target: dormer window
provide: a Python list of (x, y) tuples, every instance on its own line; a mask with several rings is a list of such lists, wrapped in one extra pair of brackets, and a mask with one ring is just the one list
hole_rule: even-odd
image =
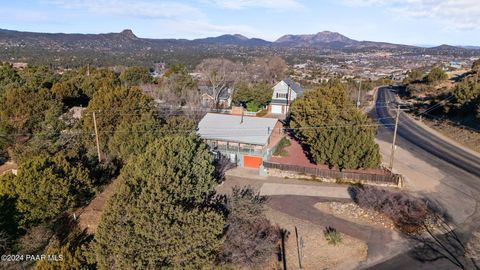
[(283, 93), (276, 93), (276, 98), (279, 99), (287, 99), (288, 95), (289, 94)]

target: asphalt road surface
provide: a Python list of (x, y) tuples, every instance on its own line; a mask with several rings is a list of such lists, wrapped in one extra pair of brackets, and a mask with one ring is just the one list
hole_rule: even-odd
[[(445, 175), (435, 193), (424, 194), (438, 200), (452, 212), (466, 209), (468, 204), (474, 201), (473, 213), (464, 219), (456, 222), (458, 232), (465, 243), (470, 237), (472, 231), (480, 229), (480, 214), (478, 201), (480, 200), (480, 158), (465, 151), (439, 138), (425, 130), (410, 119), (402, 111), (399, 121), (397, 145), (409, 151), (416, 157), (421, 159), (441, 171)], [(383, 125), (378, 128), (377, 138), (387, 142), (391, 142), (395, 118), (395, 105), (389, 103), (395, 99), (395, 93), (385, 87), (379, 89), (375, 108), (370, 115)], [(428, 262), (421, 262), (412, 256), (411, 252), (406, 252), (368, 269), (433, 269), (437, 270), (450, 269), (457, 269), (451, 263), (444, 259)]]
[[(461, 149), (430, 133), (418, 125), (412, 120), (406, 116), (404, 112), (401, 112), (399, 122), (398, 135), (404, 138), (416, 146), (449, 163), (474, 175), (480, 178), (480, 157), (476, 156)], [(393, 128), (395, 121), (394, 116), (395, 112), (394, 111), (395, 105), (388, 103), (395, 100), (395, 94), (390, 90), (386, 88), (380, 88), (378, 92), (378, 96), (375, 108), (379, 122), (391, 128)]]

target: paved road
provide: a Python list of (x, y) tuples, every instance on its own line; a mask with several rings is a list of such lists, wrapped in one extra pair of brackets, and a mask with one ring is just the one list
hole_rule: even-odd
[[(407, 140), (411, 143), (457, 167), (462, 169), (480, 178), (480, 157), (467, 152), (430, 133), (417, 124), (407, 116), (403, 111), (400, 115), (398, 134), (399, 135)], [(380, 88), (378, 92), (378, 96), (375, 108), (379, 121), (383, 124), (393, 128), (394, 122), (393, 115), (394, 113), (391, 106), (386, 106), (387, 103), (395, 100), (395, 94), (386, 88)]]
[[(464, 217), (454, 221), (463, 240), (468, 240), (472, 231), (478, 229), (480, 225), (480, 214), (478, 202), (480, 198), (480, 159), (476, 156), (469, 153), (429, 133), (410, 119), (402, 112), (398, 132), (397, 145), (409, 151), (416, 157), (426, 162), (440, 171), (445, 177), (441, 180), (441, 184), (435, 192), (425, 195), (440, 202), (449, 212), (465, 212), (460, 215)], [(378, 128), (377, 138), (387, 142), (391, 142), (394, 119), (394, 110), (389, 112), (385, 105), (395, 99), (395, 94), (386, 88), (379, 88), (376, 105), (371, 115), (384, 125)], [(412, 257), (410, 253), (406, 252), (369, 269), (433, 269), (437, 270), (444, 269), (455, 269), (447, 260), (439, 260), (427, 263), (422, 263)], [(472, 214), (466, 215), (470, 210), (466, 208), (472, 208)]]

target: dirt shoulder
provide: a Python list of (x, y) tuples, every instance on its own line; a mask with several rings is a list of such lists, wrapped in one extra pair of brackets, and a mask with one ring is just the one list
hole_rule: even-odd
[[(411, 191), (418, 192), (435, 192), (445, 176), (442, 171), (421, 159), (407, 149), (397, 146), (395, 153), (395, 160), (393, 172), (398, 173), (404, 176), (404, 188)], [(380, 148), (380, 152), (382, 156), (382, 162), (384, 166), (387, 166), (390, 159), (391, 151), (391, 143), (376, 139), (376, 141)]]
[(475, 151), (480, 156), (480, 132), (468, 128), (455, 125), (446, 121), (437, 120), (423, 119), (422, 123), (430, 128), (443, 135), (449, 139), (454, 141), (458, 143), (465, 149), (471, 150)]

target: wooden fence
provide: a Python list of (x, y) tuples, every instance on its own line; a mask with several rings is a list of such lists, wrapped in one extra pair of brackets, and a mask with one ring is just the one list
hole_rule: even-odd
[(387, 172), (384, 174), (377, 174), (357, 172), (346, 172), (335, 170), (316, 168), (307, 167), (295, 165), (284, 164), (268, 162), (264, 161), (263, 166), (268, 169), (275, 169), (300, 173), (317, 176), (322, 178), (331, 179), (340, 179), (345, 181), (349, 181), (353, 182), (360, 183), (370, 182), (376, 184), (382, 184), (400, 186), (402, 180), (400, 175), (389, 172)]

